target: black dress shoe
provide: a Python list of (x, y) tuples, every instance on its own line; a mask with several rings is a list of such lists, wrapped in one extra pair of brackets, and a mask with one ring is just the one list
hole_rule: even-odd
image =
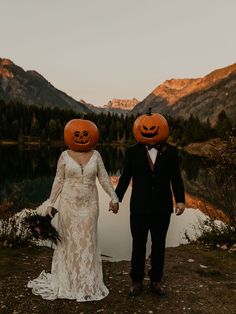
[(166, 294), (166, 292), (163, 286), (160, 282), (151, 282), (150, 288), (152, 292), (158, 295), (159, 296), (165, 296)]
[(142, 283), (137, 283), (133, 282), (128, 295), (130, 297), (135, 297), (140, 295), (142, 291), (143, 288)]

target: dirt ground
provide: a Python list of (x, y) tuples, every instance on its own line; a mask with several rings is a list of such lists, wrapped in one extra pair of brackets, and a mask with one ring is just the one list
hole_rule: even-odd
[[(44, 269), (49, 272), (52, 254), (52, 249), (35, 247), (18, 249), (0, 249), (0, 314), (10, 313), (14, 314), (21, 313), (45, 313), (49, 314), (54, 313), (66, 314), (71, 313), (89, 314), (98, 313), (111, 313), (115, 314), (130, 313), (178, 313), (236, 314), (236, 254), (225, 251), (213, 251), (201, 246), (193, 245), (184, 245), (176, 248), (168, 248), (166, 252), (166, 262), (164, 282), (168, 295), (162, 298), (152, 294), (149, 290), (149, 280), (145, 277), (144, 290), (141, 296), (131, 299), (127, 295), (130, 283), (129, 272), (129, 262), (103, 262), (104, 280), (110, 291), (109, 295), (101, 301), (81, 303), (72, 300), (58, 299), (54, 301), (47, 301), (38, 296), (33, 295), (26, 285), (29, 280), (35, 278)], [(147, 260), (147, 270), (149, 266), (149, 260)]]

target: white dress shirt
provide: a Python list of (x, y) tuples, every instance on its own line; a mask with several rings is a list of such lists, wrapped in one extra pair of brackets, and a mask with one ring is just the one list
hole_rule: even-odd
[(147, 149), (149, 155), (153, 163), (154, 165), (156, 160), (157, 154), (157, 149), (156, 148), (152, 148), (149, 150)]

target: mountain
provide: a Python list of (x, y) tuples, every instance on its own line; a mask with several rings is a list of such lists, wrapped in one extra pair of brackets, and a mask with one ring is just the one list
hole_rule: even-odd
[(102, 106), (104, 107), (102, 108), (113, 109), (132, 110), (137, 104), (139, 102), (136, 98), (128, 99), (123, 99), (113, 98), (113, 99), (109, 101), (106, 105)]
[(187, 118), (192, 114), (199, 117), (200, 121), (205, 121), (208, 119), (213, 124), (215, 123), (218, 115), (224, 109), (231, 121), (236, 121), (236, 62), (235, 64), (216, 70), (201, 78), (191, 79), (171, 79), (166, 81), (153, 90), (154, 91), (141, 102), (136, 105), (131, 112), (133, 114), (142, 113), (147, 111), (150, 106), (153, 112), (158, 112), (170, 116)]
[(101, 113), (134, 114), (146, 112), (151, 107), (153, 112), (157, 112), (176, 117), (182, 117), (186, 119), (192, 114), (199, 117), (201, 121), (209, 120), (213, 125), (216, 121), (219, 113), (224, 109), (228, 116), (235, 124), (236, 118), (236, 63), (231, 65), (214, 71), (203, 77), (197, 78), (172, 79), (167, 80), (152, 91), (153, 92), (140, 102), (135, 98), (131, 99), (112, 99), (105, 105), (101, 107), (97, 107), (82, 100), (77, 101), (63, 92), (57, 89), (40, 74), (35, 71), (26, 71), (9, 60), (0, 58), (0, 98), (6, 102), (13, 101), (17, 101), (27, 105), (36, 105), (41, 107), (45, 107), (74, 110), (75, 112), (100, 114)]
[(25, 71), (20, 67), (16, 65), (9, 59), (4, 59), (0, 58), (0, 99), (2, 99), (6, 102), (13, 101), (17, 101), (27, 105), (34, 105), (42, 107), (49, 107), (51, 108), (56, 107), (60, 109), (70, 109), (76, 112), (85, 113), (92, 112), (85, 104), (78, 101), (69, 96), (65, 93), (57, 89), (41, 75), (35, 71)]
[(96, 114), (99, 114), (104, 112), (103, 108), (101, 107), (96, 106), (90, 103), (89, 103), (82, 99), (80, 99), (80, 103), (84, 104), (90, 111)]

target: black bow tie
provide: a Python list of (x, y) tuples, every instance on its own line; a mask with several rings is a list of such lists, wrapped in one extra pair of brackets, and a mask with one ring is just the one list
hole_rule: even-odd
[(156, 144), (152, 145), (147, 145), (147, 149), (150, 150), (153, 148), (156, 148), (154, 149), (158, 150), (158, 145)]

